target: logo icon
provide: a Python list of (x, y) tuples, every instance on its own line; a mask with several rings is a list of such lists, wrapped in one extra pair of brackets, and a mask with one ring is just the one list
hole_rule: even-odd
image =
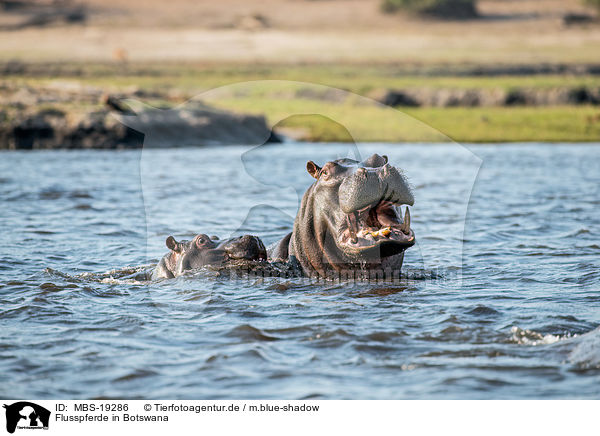
[(2, 405), (6, 410), (6, 428), (9, 433), (14, 433), (16, 428), (23, 429), (48, 429), (50, 415), (50, 411), (43, 407), (31, 402), (22, 401), (7, 405)]

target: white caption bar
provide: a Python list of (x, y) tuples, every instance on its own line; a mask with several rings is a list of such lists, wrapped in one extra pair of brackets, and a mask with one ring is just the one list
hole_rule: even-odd
[(105, 401), (39, 400), (3, 400), (5, 407), (0, 420), (3, 434), (14, 434), (20, 436), (85, 435), (187, 435), (210, 434), (277, 435), (300, 434), (309, 436), (327, 434), (361, 435), (384, 434), (405, 434), (418, 435), (441, 434), (473, 435), (542, 434), (547, 435), (586, 434), (597, 430), (597, 418), (598, 402), (590, 401), (307, 401), (258, 401), (116, 400)]

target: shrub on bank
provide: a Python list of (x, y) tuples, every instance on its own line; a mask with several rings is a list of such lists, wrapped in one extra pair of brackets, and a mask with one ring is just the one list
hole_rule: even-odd
[[(472, 18), (477, 16), (476, 4), (476, 0), (382, 0), (381, 6), (383, 11), (387, 13), (392, 13), (398, 11), (406, 11), (420, 14), (452, 19)], [(589, 0), (599, 2), (600, 0)]]
[(593, 7), (599, 11), (600, 11), (600, 0), (584, 0), (584, 2), (585, 4), (590, 6)]

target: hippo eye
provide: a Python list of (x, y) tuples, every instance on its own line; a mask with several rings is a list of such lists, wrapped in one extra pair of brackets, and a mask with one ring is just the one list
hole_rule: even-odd
[(321, 172), (321, 176), (327, 178), (328, 178), (330, 174), (328, 169), (322, 169)]

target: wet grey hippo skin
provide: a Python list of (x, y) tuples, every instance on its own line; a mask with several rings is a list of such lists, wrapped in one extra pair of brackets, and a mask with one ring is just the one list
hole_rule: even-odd
[(269, 260), (294, 263), (307, 275), (326, 277), (335, 274), (351, 274), (357, 271), (374, 270), (391, 271), (399, 274), (403, 261), (404, 251), (415, 243), (415, 236), (410, 226), (410, 214), (407, 208), (403, 219), (399, 205), (414, 205), (413, 194), (401, 171), (389, 164), (387, 157), (375, 154), (362, 162), (345, 158), (326, 163), (322, 168), (310, 160), (307, 164), (307, 170), (316, 180), (303, 196), (294, 224), (293, 231), (269, 249)]
[(173, 278), (180, 275), (186, 271), (196, 269), (208, 265), (222, 265), (231, 260), (266, 260), (267, 256), (265, 246), (257, 236), (246, 235), (219, 241), (217, 237), (210, 237), (205, 234), (199, 234), (190, 241), (184, 240), (177, 242), (173, 236), (169, 236), (166, 240), (166, 245), (170, 251), (158, 263), (152, 275), (152, 279), (167, 278)]

